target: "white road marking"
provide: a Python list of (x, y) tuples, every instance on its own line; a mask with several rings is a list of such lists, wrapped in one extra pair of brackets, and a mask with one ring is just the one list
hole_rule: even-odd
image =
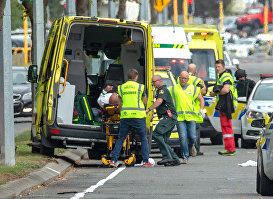
[(46, 167), (46, 168), (59, 174), (61, 173), (49, 167)]
[(86, 193), (90, 193), (94, 192), (94, 190), (100, 186), (104, 185), (107, 181), (112, 179), (127, 167), (121, 167), (123, 168), (119, 168), (112, 173), (106, 178), (101, 180), (95, 185), (93, 185), (84, 191), (80, 193), (75, 194), (71, 199), (76, 199), (83, 198)]

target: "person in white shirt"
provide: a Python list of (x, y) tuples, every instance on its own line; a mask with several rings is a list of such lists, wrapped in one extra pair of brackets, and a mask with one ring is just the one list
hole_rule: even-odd
[(118, 94), (114, 92), (113, 88), (114, 86), (110, 84), (106, 84), (106, 85), (99, 97), (97, 101), (100, 106), (100, 107), (104, 108), (105, 105), (110, 104), (114, 104), (118, 103)]

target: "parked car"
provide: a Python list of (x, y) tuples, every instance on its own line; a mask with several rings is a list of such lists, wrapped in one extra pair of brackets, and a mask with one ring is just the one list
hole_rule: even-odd
[(261, 132), (261, 135), (257, 142), (257, 168), (256, 187), (256, 191), (262, 195), (265, 196), (273, 196), (273, 163), (273, 143), (269, 141), (273, 138), (273, 116), (271, 116), (269, 121), (267, 125), (265, 125), (265, 120), (263, 119), (257, 119), (252, 121), (251, 126), (257, 128), (259, 128)]
[(13, 68), (12, 66), (13, 74), (13, 96), (14, 112), (14, 116), (31, 116), (32, 112), (32, 100), (31, 85), (27, 80), (27, 76), (28, 70), (26, 67), (18, 66), (14, 66)]
[(256, 142), (257, 140), (260, 136), (260, 130), (259, 128), (255, 128), (251, 126), (251, 122), (255, 119), (265, 119), (266, 123), (267, 123), (273, 111), (273, 77), (268, 74), (265, 74), (261, 75), (261, 80), (259, 80), (251, 93), (247, 102), (246, 109), (246, 114), (243, 115), (241, 119), (242, 121), (242, 133), (241, 142), (242, 148), (251, 148), (255, 146), (256, 146)]

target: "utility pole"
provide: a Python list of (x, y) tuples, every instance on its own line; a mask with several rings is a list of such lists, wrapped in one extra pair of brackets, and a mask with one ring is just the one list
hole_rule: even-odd
[(268, 32), (268, 11), (269, 5), (268, 7), (269, 3), (268, 5), (268, 0), (265, 0), (264, 13), (264, 34), (267, 34)]
[(223, 28), (223, 19), (224, 15), (223, 10), (223, 1), (221, 0), (219, 0), (219, 21), (220, 25), (219, 30), (221, 31)]
[(97, 9), (97, 0), (92, 0), (91, 4), (90, 5), (90, 16), (93, 17), (97, 17), (98, 16), (97, 12), (98, 14)]
[(167, 24), (168, 22), (168, 7), (167, 5), (163, 11), (163, 24)]
[(33, 35), (33, 39), (34, 57), (33, 64), (37, 65), (38, 67), (38, 72), (39, 70), (44, 48), (44, 17), (43, 0), (36, 0), (34, 1), (33, 2), (33, 19), (34, 25), (33, 29), (34, 29)]
[(115, 2), (112, 0), (108, 0), (108, 17), (111, 18), (116, 18), (115, 13)]
[(184, 20), (184, 24), (188, 24), (188, 11), (187, 4), (187, 0), (183, 0), (183, 8)]
[(3, 22), (3, 28), (0, 32), (0, 102), (1, 100), (0, 107), (0, 134), (2, 163), (8, 166), (15, 166), (15, 150), (14, 127), (14, 119), (13, 96), (13, 92), (12, 63), (11, 36), (11, 13), (10, 0), (6, 0), (4, 11)]
[(145, 5), (144, 1), (146, 0), (141, 0), (139, 1), (140, 3), (140, 8), (139, 19), (140, 21), (144, 21), (145, 19), (145, 11), (144, 13), (145, 9), (145, 7), (144, 9)]
[[(65, 12), (66, 10), (66, 15), (71, 16), (76, 16), (76, 8), (75, 1), (73, 0), (66, 0), (66, 8)], [(34, 0), (33, 4), (35, 2)]]
[(177, 4), (177, 0), (173, 0), (173, 23), (176, 24), (178, 23), (178, 11)]

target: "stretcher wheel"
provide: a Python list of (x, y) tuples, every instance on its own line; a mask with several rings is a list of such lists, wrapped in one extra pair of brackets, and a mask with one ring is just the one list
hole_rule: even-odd
[(131, 167), (135, 165), (136, 161), (135, 154), (132, 154), (129, 158), (124, 160), (124, 162), (126, 166), (127, 167)]

